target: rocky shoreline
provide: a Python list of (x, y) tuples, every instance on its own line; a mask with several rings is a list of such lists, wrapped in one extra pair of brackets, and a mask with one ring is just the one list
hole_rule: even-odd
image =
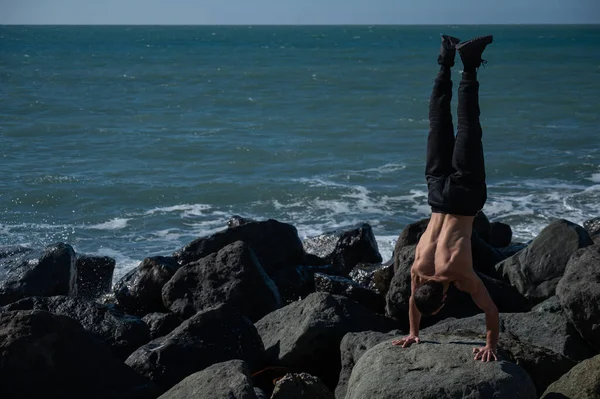
[(294, 226), (273, 220), (253, 221), (235, 215), (221, 232), (194, 240), (167, 257), (148, 257), (111, 287), (115, 259), (77, 254), (70, 245), (61, 242), (44, 248), (0, 247), (0, 398), (200, 398), (271, 399), (514, 398), (600, 398), (600, 217), (579, 225), (563, 220), (554, 220), (530, 243), (513, 243), (510, 225), (489, 221), (482, 212), (475, 218), (472, 242), (474, 267), (500, 311), (499, 362), (483, 363), (472, 360), (471, 347), (485, 343), (483, 315), (466, 294), (450, 289), (448, 303), (437, 316), (422, 319), (421, 344), (404, 349), (390, 345), (392, 340), (404, 335), (408, 326), (408, 300), (410, 296), (410, 271), (416, 245), (429, 220), (422, 220), (405, 227), (397, 241), (392, 259), (383, 263), (370, 225), (366, 223), (301, 241)]

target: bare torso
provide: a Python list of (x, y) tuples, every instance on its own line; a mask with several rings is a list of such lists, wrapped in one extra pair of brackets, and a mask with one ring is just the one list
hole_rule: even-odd
[(432, 213), (430, 221), (416, 248), (415, 260), (411, 270), (418, 286), (425, 280), (437, 280), (446, 286), (452, 282), (459, 290), (469, 290), (463, 285), (467, 284), (473, 274), (471, 244), (473, 217), (469, 216), (461, 216), (437, 213)]

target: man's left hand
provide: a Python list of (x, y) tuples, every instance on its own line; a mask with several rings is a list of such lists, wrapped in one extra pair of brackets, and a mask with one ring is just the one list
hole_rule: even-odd
[(486, 347), (477, 348), (473, 348), (473, 352), (475, 355), (474, 360), (480, 360), (483, 362), (494, 361), (498, 360), (496, 354), (496, 350), (491, 348), (492, 347), (484, 346)]

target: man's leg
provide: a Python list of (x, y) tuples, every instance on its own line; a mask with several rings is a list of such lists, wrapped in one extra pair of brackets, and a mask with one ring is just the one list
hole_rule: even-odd
[(479, 118), (480, 114), (479, 101), (479, 83), (477, 79), (477, 70), (483, 61), (481, 55), (487, 44), (491, 43), (492, 39), (490, 36), (463, 43), (456, 47), (463, 61), (464, 69), (458, 92), (458, 129), (452, 163), (455, 172), (452, 176), (452, 182), (462, 187), (473, 198), (463, 198), (464, 201), (472, 205), (469, 213), (473, 213), (481, 209), (487, 197), (487, 193), (485, 181), (486, 176), (482, 140), (482, 130)]
[(429, 116), (430, 128), (427, 141), (427, 153), (425, 174), (428, 182), (433, 178), (446, 177), (453, 173), (452, 166), (452, 156), (454, 148), (454, 132), (450, 105), (452, 96), (452, 85), (450, 68), (454, 65), (455, 46), (459, 40), (448, 36), (442, 36), (442, 45), (438, 61), (440, 68), (435, 80), (429, 104)]

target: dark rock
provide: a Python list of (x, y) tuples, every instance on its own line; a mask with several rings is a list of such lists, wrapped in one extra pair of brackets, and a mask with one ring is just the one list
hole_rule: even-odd
[(502, 248), (506, 247), (510, 245), (512, 241), (512, 230), (510, 225), (500, 222), (492, 222), (490, 225), (490, 236), (489, 243), (494, 247), (498, 248)]
[(254, 390), (255, 396), (256, 394), (256, 399), (270, 399), (269, 395), (267, 395), (267, 393), (259, 388), (255, 387)]
[(110, 307), (78, 298), (56, 296), (54, 297), (31, 297), (10, 304), (1, 309), (5, 311), (28, 310), (39, 310), (70, 317), (78, 321), (85, 330), (93, 334), (102, 340), (113, 349), (113, 354), (123, 360), (139, 347), (150, 341), (150, 332), (148, 327), (141, 319), (126, 314)]
[(146, 323), (149, 328), (150, 332), (150, 338), (151, 340), (168, 335), (170, 333), (181, 324), (184, 320), (174, 314), (170, 313), (149, 313), (141, 319)]
[(76, 254), (71, 246), (63, 243), (57, 243), (47, 247), (43, 252), (22, 247), (5, 247), (0, 250), (0, 305), (5, 305), (30, 296), (42, 296), (69, 295), (72, 275), (75, 276)]
[(152, 383), (136, 373), (113, 356), (108, 346), (83, 329), (79, 323), (71, 318), (42, 311), (0, 311), (0, 395), (3, 399), (32, 398), (47, 398), (51, 399), (80, 398), (100, 399), (107, 398), (129, 399), (138, 398), (155, 398), (156, 394)]
[(227, 228), (236, 227), (253, 222), (257, 222), (254, 220), (249, 218), (245, 218), (238, 215), (233, 215), (229, 220), (227, 223)]
[(378, 249), (378, 246), (370, 224), (363, 223), (349, 230), (341, 230), (325, 233), (319, 236), (305, 239), (303, 243), (306, 253), (318, 256), (334, 266), (334, 268), (343, 274), (348, 274), (358, 263), (381, 263), (382, 259)]
[(270, 364), (290, 368), (320, 377), (332, 390), (336, 385), (340, 369), (340, 343), (344, 335), (350, 332), (373, 330), (378, 331), (389, 331), (394, 327), (392, 322), (384, 317), (373, 313), (361, 305), (344, 297), (321, 293), (314, 293), (301, 301), (290, 304), (267, 315), (256, 323), (257, 329), (264, 342)]
[(475, 216), (473, 222), (473, 229), (478, 235), (482, 240), (489, 244), (491, 243), (491, 224), (489, 220), (485, 214), (480, 210)]
[(161, 396), (160, 399), (198, 399), (202, 398), (253, 399), (258, 399), (254, 391), (248, 366), (241, 360), (231, 360), (224, 362), (215, 364), (208, 367), (187, 377)]
[(521, 251), (527, 247), (527, 244), (521, 243), (515, 243), (506, 247), (500, 248), (498, 248), (498, 250), (505, 258), (505, 259), (510, 257), (516, 254)]
[(429, 219), (423, 219), (419, 221), (408, 225), (404, 228), (396, 242), (393, 254), (394, 275), (397, 273), (399, 268), (405, 271), (408, 263), (408, 271), (414, 260), (414, 251), (422, 235), (425, 231), (429, 223)]
[(555, 295), (544, 301), (538, 304), (532, 308), (532, 311), (544, 312), (555, 313), (562, 313), (563, 311), (562, 307), (559, 300), (558, 296)]
[(586, 221), (583, 223), (583, 227), (588, 231), (589, 235), (593, 237), (599, 235), (600, 235), (600, 217), (598, 217)]
[(388, 263), (384, 264), (379, 268), (373, 272), (373, 278), (372, 283), (370, 287), (378, 292), (383, 296), (386, 296), (392, 281), (394, 274), (394, 265), (392, 261)]
[(593, 239), (594, 244), (599, 245), (600, 245), (600, 234), (598, 234), (594, 236)]
[(316, 273), (314, 277), (315, 279), (315, 288), (317, 292), (324, 292), (336, 295), (342, 295), (361, 304), (376, 313), (385, 313), (385, 299), (377, 293), (360, 285), (352, 280), (343, 277), (326, 275), (324, 274)]
[(315, 291), (314, 278), (314, 270), (330, 270), (327, 266), (320, 267), (304, 266), (296, 266), (291, 268), (281, 269), (271, 273), (271, 278), (277, 287), (283, 302), (286, 304), (303, 298)]
[(362, 286), (370, 289), (380, 294), (385, 297), (390, 284), (393, 276), (393, 259), (390, 259), (389, 261), (383, 264), (377, 263), (359, 263), (349, 274), (350, 278)]
[(359, 399), (372, 398), (385, 399), (408, 398), (414, 399), (425, 398), (499, 398), (532, 399), (536, 398), (535, 386), (528, 374), (516, 364), (502, 360), (486, 363), (473, 360), (472, 348), (485, 345), (485, 341), (457, 335), (457, 336), (437, 336), (407, 348), (391, 345), (391, 340), (383, 342), (366, 351), (360, 358), (353, 369), (348, 385), (346, 399)]
[(600, 351), (600, 245), (594, 245), (577, 251), (569, 261), (564, 276), (560, 281), (556, 291), (562, 307), (566, 315), (581, 335), (585, 339), (598, 351)]
[(180, 268), (174, 258), (158, 256), (144, 259), (137, 268), (130, 271), (119, 281), (115, 285), (114, 292), (120, 307), (129, 313), (140, 316), (150, 313), (166, 311), (162, 298), (162, 288)]
[(335, 390), (335, 397), (338, 399), (344, 399), (347, 391), (347, 384), (350, 378), (353, 368), (358, 360), (366, 351), (380, 343), (386, 341), (391, 342), (392, 338), (405, 335), (399, 330), (394, 330), (387, 333), (373, 331), (369, 331), (354, 333), (349, 333), (345, 335), (340, 344), (341, 358), (341, 364), (342, 368), (340, 374), (337, 386)]
[(532, 379), (536, 387), (538, 394), (544, 392), (548, 386), (561, 377), (577, 364), (575, 361), (549, 349), (527, 344), (508, 334), (503, 334), (500, 338), (498, 346), (499, 350), (498, 353), (506, 357), (506, 359), (515, 363), (524, 369)]
[(312, 376), (306, 373), (300, 373), (298, 374), (288, 374), (277, 381), (271, 399), (335, 399), (334, 395), (318, 377)]
[(306, 264), (304, 250), (295, 227), (289, 224), (285, 224), (274, 220), (251, 222), (238, 226), (228, 228), (211, 236), (199, 238), (193, 241), (174, 253), (175, 257), (180, 264), (184, 264), (197, 261), (213, 253), (217, 252), (226, 246), (237, 241), (245, 242), (252, 248), (264, 270), (269, 274), (279, 269)]
[(600, 399), (600, 355), (584, 361), (574, 367), (566, 374), (557, 381), (550, 385), (540, 399), (559, 399), (563, 398), (582, 399)]
[[(500, 313), (500, 332), (509, 334), (522, 342), (551, 350), (567, 358), (578, 361), (588, 358), (593, 354), (593, 350), (581, 338), (563, 315), (559, 313), (537, 312), (523, 313)], [(469, 330), (485, 333), (485, 315), (481, 314), (467, 318), (446, 320), (422, 330), (421, 335), (441, 333), (447, 334), (457, 330)]]
[(110, 291), (112, 284), (113, 274), (116, 263), (115, 259), (105, 256), (77, 255), (74, 284), (71, 288), (71, 295), (85, 299), (93, 300)]
[(526, 248), (515, 255), (496, 265), (496, 270), (502, 275), (505, 280), (515, 287), (534, 304), (538, 303), (555, 295), (556, 287), (564, 272), (568, 261), (572, 254), (580, 248), (591, 245), (592, 241), (587, 232), (581, 227), (565, 220), (556, 220), (543, 229), (533, 242)]
[(187, 376), (204, 369), (213, 364), (235, 359), (240, 359), (246, 362), (252, 371), (262, 368), (264, 357), (264, 347), (260, 337), (252, 323), (229, 306), (222, 305), (217, 307), (200, 312), (184, 322), (167, 336), (156, 339), (138, 349), (126, 360), (126, 364), (155, 382), (164, 391), (168, 390)]
[(282, 300), (276, 286), (263, 269), (253, 251), (248, 244), (238, 241), (224, 247), (216, 253), (211, 254), (197, 262), (189, 263), (181, 267), (163, 288), (163, 302), (172, 312), (187, 318), (198, 312), (222, 303), (231, 305), (244, 315), (254, 322), (282, 305)]

